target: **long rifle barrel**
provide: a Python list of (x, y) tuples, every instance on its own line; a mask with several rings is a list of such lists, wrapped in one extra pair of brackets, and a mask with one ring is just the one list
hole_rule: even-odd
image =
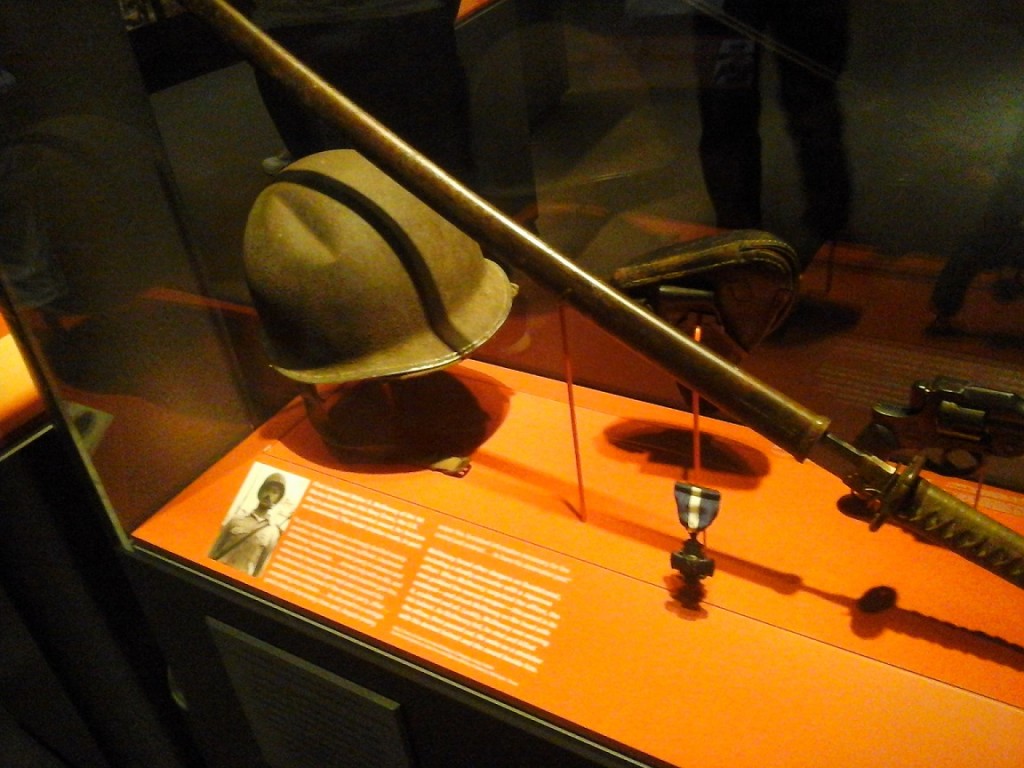
[[(858, 451), (826, 432), (830, 422), (712, 353), (614, 289), (583, 270), (454, 179), (383, 126), (263, 33), (225, 0), (184, 0), (184, 5), (207, 21), (246, 57), (295, 93), (308, 107), (349, 136), (354, 146), (435, 210), (595, 322), (599, 326), (672, 376), (801, 461), (808, 458), (844, 480), (878, 517), (939, 542), (1020, 587), (1024, 587), (1024, 538), (916, 477), (897, 475), (891, 466)], [(939, 530), (933, 530), (936, 508), (942, 512)], [(922, 506), (930, 511), (922, 518)]]

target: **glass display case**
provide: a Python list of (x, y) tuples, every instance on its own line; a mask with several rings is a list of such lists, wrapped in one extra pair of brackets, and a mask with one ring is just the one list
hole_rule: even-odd
[[(233, 51), (196, 75), (187, 38), (144, 77), (117, 2), (37, 2), (0, 9), (1, 253), (4, 316), (34, 381), (7, 410), (46, 412), (85, 478), (82, 515), (108, 536), (169, 667), (169, 685), (209, 766), (798, 765), (908, 764), (1018, 766), (1024, 756), (1024, 394), (1020, 72), (1024, 11), (1008, 1), (981, 8), (874, 0), (870, 2), (463, 2), (455, 26), (468, 160), (446, 173), (348, 102), (225, 1), (181, 0), (188, 16)], [(334, 330), (389, 349), (409, 305), (453, 355), (368, 375), (320, 376), (321, 363), (292, 365), (306, 336), (335, 343)], [(255, 73), (270, 72), (349, 145), (267, 174), (260, 164), (284, 148)], [(452, 296), (500, 318), (460, 347), (462, 314), (437, 323), (429, 307)], [(370, 240), (386, 230), (362, 284), (345, 242)], [(283, 321), (273, 291), (290, 283), (308, 305)], [(295, 186), (327, 195), (327, 209), (288, 196)], [(493, 281), (512, 299), (506, 307), (480, 287)], [(310, 267), (341, 259), (328, 281)], [(398, 284), (383, 264), (399, 253)], [(400, 109), (427, 83), (410, 83)], [(311, 316), (331, 330), (307, 335)], [(359, 322), (342, 317), (355, 297)]]

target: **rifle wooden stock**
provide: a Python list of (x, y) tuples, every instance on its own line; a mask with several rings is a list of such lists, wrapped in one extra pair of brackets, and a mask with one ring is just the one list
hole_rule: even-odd
[[(291, 89), (308, 107), (345, 132), (355, 147), (428, 205), (595, 322), (599, 326), (675, 378), (801, 461), (809, 458), (842, 479), (858, 493), (871, 497), (895, 473), (892, 468), (827, 435), (829, 419), (814, 413), (696, 343), (602, 281), (590, 275), (441, 170), (348, 99), (262, 32), (225, 0), (184, 0), (185, 6), (204, 19), (249, 60)], [(998, 533), (1000, 557), (974, 556), (969, 558), (1020, 587), (1024, 587), (1024, 538), (923, 481), (917, 481), (917, 493), (901, 498), (904, 508), (889, 519), (904, 527), (917, 531), (919, 516), (901, 514), (918, 499), (927, 500), (930, 508), (941, 507), (947, 519), (954, 518), (973, 531), (979, 517), (986, 521), (986, 538)], [(934, 540), (935, 536), (922, 528), (922, 534)]]

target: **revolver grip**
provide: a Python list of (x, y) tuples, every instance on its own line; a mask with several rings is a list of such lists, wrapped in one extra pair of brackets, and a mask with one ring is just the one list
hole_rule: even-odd
[(888, 521), (950, 550), (1024, 589), (1024, 536), (980, 513), (972, 507), (923, 479), (917, 482), (912, 501), (890, 515)]

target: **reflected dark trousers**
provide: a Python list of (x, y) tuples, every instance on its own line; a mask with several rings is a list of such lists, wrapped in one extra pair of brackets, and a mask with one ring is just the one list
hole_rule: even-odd
[(806, 203), (803, 223), (813, 235), (829, 240), (847, 225), (850, 202), (850, 178), (842, 136), (842, 116), (836, 79), (846, 65), (848, 26), (846, 0), (725, 0), (722, 20), (699, 14), (695, 19), (696, 51), (702, 133), (700, 147), (702, 170), (719, 226), (726, 228), (760, 228), (762, 172), (759, 122), (761, 109), (760, 90), (762, 50), (770, 48), (777, 63), (780, 100), (795, 147)]
[[(451, 3), (444, 9), (397, 17), (268, 29), (269, 34), (331, 85), (410, 144), (455, 175), (465, 174), (469, 165), (468, 97), (465, 76), (455, 45), (454, 24), (457, 4)], [(292, 93), (270, 76), (257, 69), (256, 78), (263, 101), (288, 151), (297, 158), (327, 149), (352, 146), (347, 137), (310, 112)]]

